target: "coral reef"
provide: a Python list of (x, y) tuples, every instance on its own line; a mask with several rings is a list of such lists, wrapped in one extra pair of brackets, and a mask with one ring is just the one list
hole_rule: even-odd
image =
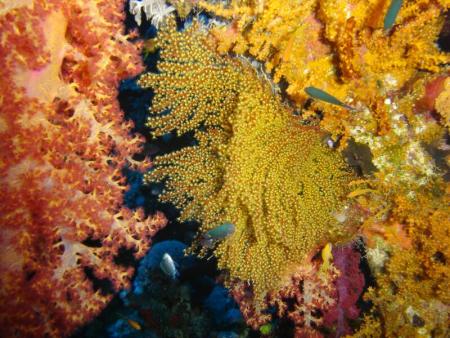
[(170, 201), (182, 210), (181, 220), (199, 220), (202, 224), (200, 232), (204, 233), (226, 222), (235, 224), (235, 232), (223, 240), (214, 251), (220, 268), (230, 272), (229, 280), (238, 279), (252, 284), (256, 302), (260, 304), (268, 292), (281, 286), (285, 274), (290, 274), (291, 264), (300, 264), (326, 241), (335, 241), (351, 234), (350, 222), (339, 222), (332, 214), (347, 207), (342, 199), (348, 192), (348, 184), (353, 176), (341, 156), (326, 145), (325, 135), (316, 128), (302, 126), (299, 121), (271, 92), (269, 85), (259, 80), (256, 73), (242, 62), (215, 54), (208, 39), (195, 25), (183, 32), (177, 32), (173, 25), (158, 34), (161, 60), (158, 64), (159, 73), (146, 73), (139, 81), (142, 86), (154, 88), (155, 94), (148, 124), (156, 137), (175, 129), (179, 135), (194, 130), (197, 144), (154, 159), (154, 168), (144, 177), (148, 181), (165, 181), (165, 188), (160, 197), (162, 201)]
[[(106, 309), (92, 324), (74, 333), (78, 336), (145, 337), (242, 337), (262, 335), (266, 337), (448, 337), (450, 267), (450, 189), (449, 180), (450, 72), (449, 68), (450, 6), (449, 0), (269, 0), (112, 0), (68, 1), (21, 0), (0, 2), (0, 137), (1, 202), (0, 207), (0, 337), (65, 337)], [(153, 237), (167, 222), (160, 208), (169, 216), (170, 224), (153, 239), (158, 243), (146, 254)], [(132, 136), (131, 131), (147, 134), (141, 137)], [(132, 284), (133, 266), (139, 267)], [(123, 81), (146, 70), (144, 75)], [(155, 157), (152, 168), (148, 156)]]
[(448, 334), (447, 320), (436, 314), (449, 312), (449, 300), (441, 286), (449, 283), (450, 270), (447, 264), (450, 221), (448, 194), (449, 185), (444, 176), (448, 169), (445, 141), (446, 121), (436, 115), (446, 113), (442, 110), (433, 110), (438, 98), (445, 97), (444, 86), (430, 90), (430, 84), (447, 75), (422, 75), (416, 80), (412, 80), (404, 93), (386, 98), (385, 103), (387, 115), (386, 132), (382, 135), (367, 129), (374, 117), (368, 110), (363, 114), (368, 118), (358, 121), (359, 128), (352, 135), (353, 139), (369, 148), (372, 155), (372, 161), (377, 170), (364, 181), (354, 182), (361, 187), (352, 193), (367, 213), (362, 229), (367, 243), (367, 256), (377, 283), (365, 296), (374, 303), (373, 317), (367, 319), (359, 336), (378, 336), (380, 331), (387, 336), (426, 336), (430, 334), (441, 338)]
[[(315, 330), (322, 324), (323, 318), (321, 314), (332, 307), (336, 304), (336, 290), (333, 284), (337, 277), (337, 270), (331, 269), (325, 274), (319, 273), (319, 265), (312, 262), (307, 262), (290, 269), (291, 274), (282, 287), (273, 291), (267, 295), (264, 306), (258, 304), (255, 298), (252, 288), (244, 282), (234, 283), (231, 287), (231, 293), (238, 304), (247, 324), (256, 330), (276, 318), (287, 318), (295, 324), (295, 336), (301, 337), (314, 336), (314, 334), (321, 335)], [(290, 336), (294, 336), (291, 332)]]
[(1, 173), (0, 234), (0, 332), (2, 337), (60, 337), (69, 335), (79, 326), (90, 320), (102, 310), (112, 297), (112, 293), (129, 285), (133, 269), (120, 263), (120, 250), (132, 251), (136, 258), (142, 257), (149, 247), (151, 237), (167, 222), (161, 213), (146, 218), (142, 210), (131, 210), (121, 205), (127, 188), (122, 169), (125, 165), (134, 170), (149, 169), (150, 161), (135, 161), (132, 156), (139, 151), (143, 138), (129, 136), (132, 124), (124, 119), (117, 100), (117, 88), (121, 79), (135, 75), (142, 70), (139, 54), (140, 45), (129, 42), (132, 36), (123, 34), (123, 1), (34, 1), (0, 2), (0, 90), (2, 94), (0, 101), (0, 169)]

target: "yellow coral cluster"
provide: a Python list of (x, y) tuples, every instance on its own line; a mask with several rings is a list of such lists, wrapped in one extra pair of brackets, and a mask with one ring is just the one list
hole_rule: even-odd
[[(374, 303), (373, 314), (365, 319), (363, 327), (354, 337), (379, 337), (380, 331), (387, 337), (446, 337), (448, 333), (448, 317), (450, 313), (450, 295), (447, 288), (450, 283), (450, 271), (447, 260), (450, 255), (449, 237), (450, 225), (449, 192), (445, 190), (445, 184), (441, 179), (423, 189), (413, 200), (401, 195), (392, 196), (388, 217), (375, 218), (371, 220), (372, 238), (376, 237), (378, 243), (372, 248), (367, 248), (369, 263), (379, 266), (373, 267), (378, 287), (369, 289), (364, 297)], [(387, 253), (386, 259), (378, 260), (374, 254), (376, 250)], [(366, 198), (374, 207), (373, 198)]]
[[(239, 54), (247, 53), (265, 64), (266, 71), (270, 73), (276, 83), (284, 79), (287, 83), (286, 93), (300, 108), (308, 97), (303, 89), (310, 85), (326, 91), (348, 104), (366, 107), (375, 115), (379, 133), (383, 133), (387, 114), (382, 106), (387, 92), (401, 91), (408, 82), (422, 71), (439, 72), (441, 66), (450, 61), (449, 56), (439, 51), (435, 42), (444, 22), (445, 12), (450, 6), (447, 1), (417, 1), (405, 2), (396, 21), (396, 26), (389, 31), (383, 30), (383, 19), (389, 7), (390, 1), (378, 0), (353, 1), (347, 0), (336, 1), (332, 0), (260, 1), (248, 4), (237, 0), (231, 2), (228, 8), (202, 0), (198, 6), (207, 11), (231, 21), (228, 25), (216, 24), (211, 30), (216, 40), (218, 51), (223, 53), (230, 51)], [(354, 126), (344, 122), (350, 117), (344, 108), (331, 106), (315, 100), (312, 107), (325, 112), (320, 125), (335, 136), (344, 135), (343, 146), (349, 135), (349, 130)]]
[(339, 223), (333, 215), (345, 207), (343, 198), (348, 192), (348, 184), (353, 176), (340, 154), (327, 147), (324, 134), (315, 128), (302, 126), (299, 119), (272, 94), (268, 83), (262, 83), (253, 69), (231, 58), (218, 56), (204, 35), (194, 27), (185, 32), (177, 32), (172, 28), (160, 33), (159, 40), (162, 48), (158, 74), (146, 74), (139, 80), (142, 86), (155, 88), (155, 103), (148, 124), (159, 135), (173, 129), (180, 133), (197, 129), (195, 136), (198, 144), (155, 159), (153, 171), (146, 176), (146, 181), (166, 181), (166, 188), (161, 197), (162, 201), (170, 201), (182, 209), (181, 220), (194, 219), (202, 222), (201, 232), (206, 232), (228, 221), (235, 225), (235, 232), (219, 244), (215, 250), (219, 267), (228, 271), (231, 279), (238, 279), (252, 283), (258, 301), (262, 301), (266, 294), (279, 286), (292, 263), (303, 263), (308, 254), (328, 241), (335, 241), (349, 234), (348, 224)]
[(218, 25), (212, 27), (211, 32), (217, 41), (219, 52), (233, 51), (238, 54), (243, 54), (247, 52), (258, 60), (263, 61), (268, 72), (273, 72), (275, 83), (285, 78), (289, 85), (287, 91), (296, 102), (303, 102), (305, 98), (303, 90), (306, 86), (311, 85), (326, 89), (335, 81), (335, 71), (330, 47), (323, 42), (320, 37), (323, 26), (317, 19), (314, 13), (317, 6), (317, 0), (303, 0), (289, 1), (275, 0), (266, 2), (260, 1), (254, 8), (250, 6), (238, 7), (239, 1), (233, 1), (231, 5), (233, 10), (229, 12), (225, 11), (217, 5), (212, 5), (206, 2), (200, 2), (199, 7), (205, 10), (232, 20), (230, 26)]

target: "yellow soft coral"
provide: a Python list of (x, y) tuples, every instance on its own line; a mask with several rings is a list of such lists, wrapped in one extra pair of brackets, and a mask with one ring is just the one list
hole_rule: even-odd
[[(447, 259), (450, 255), (450, 229), (449, 186), (436, 171), (425, 180), (419, 178), (417, 173), (405, 163), (399, 166), (394, 159), (385, 159), (386, 163), (398, 167), (386, 176), (386, 168), (380, 168), (375, 177), (362, 183), (368, 184), (373, 189), (363, 189), (357, 198), (361, 206), (367, 210), (370, 217), (366, 218), (362, 226), (363, 232), (367, 240), (367, 257), (378, 286), (369, 290), (364, 297), (374, 303), (373, 316), (367, 316), (361, 329), (354, 337), (376, 337), (380, 331), (387, 337), (425, 337), (429, 336), (442, 337), (448, 336), (448, 316), (450, 312), (450, 299), (447, 287), (450, 282), (450, 270)], [(419, 153), (409, 155), (406, 159), (418, 160), (418, 155), (425, 154), (423, 148)], [(401, 155), (403, 145), (394, 150)], [(396, 182), (390, 181), (396, 176)], [(423, 165), (417, 164), (419, 170)]]
[(232, 222), (235, 226), (235, 232), (219, 244), (215, 250), (220, 268), (228, 270), (231, 278), (251, 282), (259, 302), (269, 291), (279, 287), (284, 275), (293, 263), (302, 263), (312, 251), (328, 241), (334, 241), (348, 234), (347, 224), (339, 223), (332, 214), (345, 208), (342, 198), (347, 192), (347, 184), (353, 175), (339, 154), (326, 146), (323, 133), (315, 128), (302, 126), (298, 118), (273, 95), (269, 84), (260, 82), (254, 70), (231, 58), (217, 56), (206, 37), (197, 31), (195, 25), (186, 32), (177, 32), (172, 28), (159, 34), (162, 48), (158, 74), (145, 74), (140, 81), (141, 86), (156, 88), (155, 104), (148, 124), (159, 135), (172, 129), (182, 133), (193, 129), (198, 144), (155, 159), (155, 169), (145, 177), (147, 181), (166, 181), (166, 188), (161, 197), (165, 201), (170, 201), (182, 209), (181, 220), (194, 219), (202, 222), (201, 232), (206, 232), (225, 222)]
[(441, 181), (437, 181), (436, 185), (432, 185), (419, 194), (413, 202), (400, 195), (392, 199), (393, 204), (390, 218), (383, 227), (378, 227), (386, 232), (393, 226), (387, 224), (395, 221), (401, 221), (408, 232), (409, 244), (399, 242), (399, 238), (386, 238), (386, 245), (390, 246), (389, 259), (385, 265), (384, 269), (376, 273), (377, 288), (371, 288), (365, 296), (366, 299), (372, 301), (374, 305), (374, 315), (366, 317), (362, 328), (354, 337), (370, 337), (369, 332), (378, 333), (382, 331), (386, 337), (448, 337), (448, 317), (450, 313), (450, 299), (448, 291), (448, 286), (450, 282), (450, 271), (447, 260), (450, 255), (449, 239), (450, 225), (450, 215), (448, 195), (444, 197), (445, 192)]
[[(232, 1), (228, 9), (201, 0), (199, 7), (231, 21), (230, 25), (213, 28), (218, 48), (222, 53), (227, 50), (240, 54), (247, 53), (265, 64), (266, 71), (272, 75), (276, 83), (283, 80), (287, 82), (286, 94), (300, 107), (308, 97), (304, 91), (306, 87), (313, 86), (326, 91), (347, 104), (359, 104), (370, 109), (376, 118), (375, 122), (380, 126), (375, 132), (386, 132), (382, 126), (386, 121), (386, 114), (382, 103), (386, 96), (401, 89), (422, 70), (438, 72), (450, 59), (445, 53), (440, 52), (435, 42), (444, 22), (444, 14), (449, 5), (446, 1), (433, 2), (428, 0), (404, 2), (393, 29), (386, 32), (383, 28), (383, 20), (391, 1), (371, 0), (358, 1), (352, 0), (322, 0), (292, 1), (274, 0), (269, 2), (244, 3), (240, 1)], [(321, 110), (325, 116), (321, 126), (336, 135), (344, 135), (344, 146), (352, 126), (344, 126), (342, 122), (348, 119), (343, 109), (315, 101), (312, 108)]]

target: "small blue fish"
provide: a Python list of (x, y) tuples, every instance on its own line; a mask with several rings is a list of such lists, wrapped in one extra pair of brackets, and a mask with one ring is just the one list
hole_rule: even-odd
[(234, 224), (227, 222), (223, 224), (202, 234), (202, 237), (200, 241), (202, 245), (203, 246), (207, 248), (213, 248), (216, 241), (219, 241), (224, 239), (233, 234), (235, 230), (235, 228)]
[(399, 12), (403, 2), (403, 0), (392, 0), (389, 8), (384, 19), (384, 29), (387, 30), (391, 29), (394, 24)]
[(179, 274), (176, 267), (176, 263), (175, 263), (170, 255), (166, 252), (163, 256), (160, 263), (160, 267), (163, 272), (168, 276), (173, 279), (176, 279)]
[(205, 235), (209, 238), (216, 240), (222, 240), (234, 233), (235, 229), (235, 228), (234, 224), (227, 222), (217, 227), (206, 232)]
[(345, 104), (339, 100), (335, 97), (322, 90), (315, 87), (310, 86), (305, 88), (305, 92), (311, 97), (315, 99), (321, 100), (325, 102), (343, 107), (350, 110), (354, 110), (354, 108)]

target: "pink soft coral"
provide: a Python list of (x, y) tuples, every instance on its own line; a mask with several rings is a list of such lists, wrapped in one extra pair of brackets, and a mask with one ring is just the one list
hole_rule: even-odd
[(359, 267), (360, 261), (360, 256), (359, 252), (353, 249), (351, 245), (340, 247), (334, 247), (332, 251), (333, 253), (333, 263), (340, 272), (339, 276), (335, 281), (335, 285), (337, 293), (337, 300), (336, 304), (325, 312), (323, 326), (335, 328), (335, 337), (340, 337), (351, 333), (351, 328), (348, 321), (358, 319), (360, 311), (356, 304), (363, 291), (365, 280), (364, 276)]

